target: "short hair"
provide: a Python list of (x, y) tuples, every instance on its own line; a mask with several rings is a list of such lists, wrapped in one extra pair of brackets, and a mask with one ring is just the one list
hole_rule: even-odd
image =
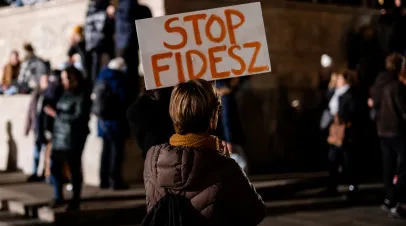
[(405, 58), (401, 55), (397, 53), (394, 53), (386, 57), (386, 69), (395, 73), (396, 74), (400, 73), (404, 70), (405, 64)]
[(23, 48), (25, 51), (32, 53), (34, 53), (35, 50), (34, 49), (32, 45), (30, 44), (32, 43), (24, 43)]
[(77, 85), (79, 86), (76, 88), (82, 91), (84, 84), (84, 80), (82, 72), (75, 67), (71, 65), (68, 66), (68, 67), (63, 70), (64, 71), (67, 73), (68, 79), (70, 83), (74, 81), (76, 81)]
[(173, 122), (176, 133), (184, 135), (190, 133), (196, 133), (207, 132), (210, 126), (210, 122), (221, 106), (219, 97), (213, 85), (206, 81), (201, 79), (193, 80), (177, 85), (172, 91), (169, 109), (170, 116)]
[(337, 73), (337, 77), (340, 76), (342, 76), (346, 82), (350, 85), (353, 85), (357, 83), (358, 81), (358, 80), (356, 72), (346, 69), (342, 70), (341, 72)]

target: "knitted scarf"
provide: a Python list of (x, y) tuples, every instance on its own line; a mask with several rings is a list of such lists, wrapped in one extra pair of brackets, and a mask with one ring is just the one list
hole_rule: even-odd
[(221, 147), (219, 139), (215, 136), (210, 135), (206, 133), (196, 134), (191, 133), (189, 134), (184, 135), (176, 134), (172, 135), (169, 141), (170, 145), (175, 146), (183, 146), (201, 148), (208, 148), (216, 150), (221, 151)]

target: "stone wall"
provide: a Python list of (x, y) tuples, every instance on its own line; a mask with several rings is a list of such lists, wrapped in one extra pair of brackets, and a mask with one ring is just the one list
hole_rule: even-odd
[(19, 8), (8, 8), (0, 9), (0, 26), (3, 30), (0, 33), (0, 64), (6, 63), (9, 52), (13, 49), (22, 50), (22, 44), (25, 42), (32, 42), (37, 54), (45, 59), (50, 60), (54, 68), (66, 60), (67, 51), (69, 44), (68, 38), (73, 26), (83, 23), (87, 4), (87, 1), (79, 0), (54, 0), (49, 2), (41, 4)]

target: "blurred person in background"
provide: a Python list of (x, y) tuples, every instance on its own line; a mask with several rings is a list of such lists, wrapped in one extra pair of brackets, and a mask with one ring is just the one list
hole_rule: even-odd
[(22, 93), (29, 93), (38, 87), (40, 78), (43, 75), (48, 74), (48, 67), (45, 61), (41, 59), (35, 55), (35, 51), (31, 44), (28, 43), (24, 44), (25, 58), (21, 66), (20, 71), (18, 77), (19, 91)]
[(94, 87), (92, 95), (93, 104), (92, 107), (92, 111), (98, 118), (98, 136), (103, 139), (103, 145), (100, 169), (100, 189), (107, 189), (111, 187), (114, 189), (125, 189), (128, 187), (124, 182), (122, 178), (122, 166), (125, 146), (125, 142), (127, 137), (126, 121), (125, 86), (125, 61), (121, 58), (117, 58), (110, 61), (107, 67), (103, 68), (99, 74)]
[(402, 55), (406, 55), (406, 33), (405, 29), (406, 23), (406, 19), (403, 5), (401, 0), (394, 0), (394, 5), (392, 9), (390, 9), (389, 13), (391, 24), (391, 32), (389, 40), (389, 49), (391, 53), (393, 52), (398, 53)]
[(41, 152), (45, 148), (49, 141), (45, 136), (46, 130), (46, 115), (44, 111), (44, 107), (49, 104), (50, 104), (50, 100), (45, 96), (45, 92), (48, 87), (48, 75), (42, 75), (40, 78), (40, 84), (38, 88), (32, 92), (32, 99), (28, 111), (25, 132), (26, 137), (32, 129), (34, 133), (34, 137), (35, 141), (34, 145), (33, 166), (33, 173), (28, 179), (29, 182), (41, 181), (45, 179), (44, 171), (39, 177), (38, 174), (38, 170)]
[(354, 91), (351, 86), (353, 82), (350, 71), (345, 71), (337, 74), (334, 91), (330, 93), (328, 109), (333, 119), (329, 128), (329, 133), (327, 141), (330, 145), (328, 154), (328, 158), (330, 162), (330, 171), (328, 188), (325, 193), (329, 195), (334, 195), (338, 194), (338, 186), (342, 179), (350, 184), (349, 189), (351, 196), (357, 189), (357, 181), (355, 169), (355, 152), (356, 128), (357, 124), (356, 120), (356, 99)]
[[(110, 15), (107, 13), (114, 13), (114, 10), (107, 11), (110, 5), (110, 1), (106, 0), (90, 0), (85, 21), (85, 32), (84, 34), (86, 42), (86, 51), (89, 57), (86, 67), (87, 67), (86, 71), (89, 73), (88, 77), (92, 83), (97, 79), (97, 76), (101, 68), (102, 64), (101, 59), (104, 52), (110, 54), (114, 53), (114, 49), (112, 50), (113, 47), (114, 27), (110, 27), (115, 24), (109, 20), (114, 20), (114, 15)], [(109, 56), (112, 58), (113, 56)]]
[(171, 137), (168, 143), (154, 146), (148, 151), (144, 169), (144, 179), (148, 213), (152, 212), (154, 205), (160, 205), (159, 201), (167, 193), (182, 194), (190, 201), (192, 206), (206, 218), (211, 225), (244, 225), (251, 226), (258, 225), (264, 218), (266, 214), (265, 205), (246, 175), (235, 161), (231, 159), (225, 143), (220, 141), (217, 137), (210, 134), (216, 131), (218, 116), (221, 109), (221, 103), (214, 87), (207, 81), (199, 79), (178, 84), (172, 92), (169, 110), (176, 132)]
[(22, 0), (6, 0), (6, 4), (7, 3), (12, 7), (20, 7), (24, 5)]
[(240, 78), (235, 78), (231, 79), (216, 80), (215, 84), (218, 91), (221, 96), (221, 100), (223, 108), (219, 120), (220, 123), (218, 127), (219, 133), (219, 137), (225, 141), (228, 149), (232, 153), (231, 156), (233, 158), (237, 161), (243, 170), (248, 174), (248, 169), (249, 169), (246, 155), (243, 149), (244, 140), (244, 136), (242, 127), (238, 112), (239, 112), (238, 106), (236, 98), (236, 94), (241, 84)]
[[(397, 218), (401, 218), (405, 219), (406, 215), (405, 209), (401, 207), (400, 203), (405, 194), (406, 188), (406, 126), (406, 76), (404, 73), (400, 73), (398, 79), (392, 80), (384, 87), (382, 97), (380, 104), (379, 114), (377, 120), (378, 135), (381, 142), (381, 147), (383, 154), (383, 165), (385, 193), (385, 200), (382, 209), (388, 212), (390, 216)], [(397, 175), (397, 181), (394, 185), (393, 180), (395, 175)]]
[(68, 164), (72, 182), (73, 192), (72, 200), (68, 204), (67, 211), (77, 210), (80, 206), (80, 201), (82, 186), (82, 174), (81, 159), (87, 137), (90, 131), (88, 125), (88, 121), (90, 113), (90, 108), (91, 102), (86, 90), (86, 84), (82, 74), (77, 68), (70, 66), (61, 73), (62, 84), (64, 88), (64, 92), (56, 105), (56, 110), (50, 106), (46, 106), (44, 110), (49, 116), (54, 117), (54, 122), (52, 140), (51, 165), (51, 179), (54, 189), (54, 197), (50, 205), (51, 209), (57, 207), (64, 203), (63, 193), (62, 189), (64, 180), (63, 169), (65, 162)]
[(145, 6), (139, 4), (137, 0), (119, 0), (119, 4), (116, 15), (116, 31), (115, 46), (118, 56), (122, 57), (125, 61), (127, 66), (127, 87), (126, 87), (128, 102), (127, 100), (128, 105), (137, 99), (140, 91), (140, 79), (138, 70), (139, 70), (140, 59), (139, 58), (139, 47), (136, 28), (134, 25), (134, 21), (139, 19), (143, 19), (152, 17), (152, 14), (149, 8)]
[(18, 89), (17, 82), (18, 77), (20, 68), (20, 64), (19, 53), (15, 50), (13, 50), (10, 54), (8, 63), (4, 66), (3, 71), (3, 73), (0, 86), (0, 94), (8, 95), (12, 95), (18, 93)]
[[(51, 108), (56, 109), (56, 105), (64, 90), (61, 81), (61, 70), (53, 70), (48, 80), (48, 88), (44, 92), (45, 99), (47, 99), (47, 105), (53, 107)], [(50, 184), (50, 178), (51, 174), (50, 170), (51, 164), (51, 156), (52, 142), (52, 138), (54, 122), (54, 118), (48, 115), (47, 115), (45, 119), (45, 137), (48, 142), (46, 147), (45, 154), (45, 178)]]
[(173, 123), (169, 114), (169, 107), (171, 94), (173, 87), (154, 90), (146, 91), (135, 101), (130, 106), (127, 111), (127, 117), (131, 127), (133, 136), (134, 136), (138, 146), (141, 149), (144, 160), (149, 149), (153, 146), (164, 143), (168, 143), (170, 138), (174, 133)]
[(385, 89), (386, 85), (395, 80), (398, 80), (398, 75), (403, 72), (405, 65), (405, 58), (401, 55), (395, 52), (386, 58), (386, 70), (380, 73), (376, 79), (373, 86), (371, 88), (371, 96), (368, 100), (368, 105), (371, 109), (371, 119), (376, 120), (380, 107), (381, 103), (382, 95)]
[(86, 45), (83, 32), (83, 27), (79, 25), (78, 25), (73, 28), (73, 29), (71, 37), (71, 44), (67, 54), (68, 56), (68, 63), (73, 64), (78, 63), (76, 62), (81, 62), (80, 66), (84, 72), (84, 75), (87, 79), (88, 75), (86, 70), (85, 72), (87, 59), (86, 50)]

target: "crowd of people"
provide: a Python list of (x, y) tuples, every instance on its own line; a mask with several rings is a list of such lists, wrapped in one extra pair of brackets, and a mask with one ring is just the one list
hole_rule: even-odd
[(323, 103), (324, 109), (319, 126), (326, 136), (324, 137), (329, 150), (328, 154), (330, 174), (328, 186), (325, 192), (329, 195), (338, 194), (337, 188), (339, 183), (343, 182), (350, 185), (348, 189), (348, 197), (352, 199), (357, 197), (361, 166), (360, 162), (364, 160), (368, 149), (371, 153), (374, 149), (375, 140), (379, 141), (382, 154), (383, 176), (385, 188), (385, 198), (382, 209), (388, 212), (391, 217), (406, 218), (406, 213), (400, 204), (405, 194), (406, 168), (405, 162), (406, 146), (406, 130), (405, 126), (406, 106), (406, 100), (405, 41), (404, 37), (405, 17), (399, 1), (395, 1), (396, 8), (391, 11), (387, 10), (383, 11), (376, 28), (369, 25), (352, 31), (348, 38), (348, 69), (331, 73), (330, 80), (324, 87), (323, 91), (325, 95)]
[[(92, 0), (89, 4), (84, 25), (78, 25), (73, 28), (66, 56), (66, 62), (56, 67), (36, 54), (34, 46), (28, 42), (23, 45), (25, 59), (21, 60), (18, 51), (12, 51), (2, 77), (0, 93), (6, 96), (18, 94), (28, 94), (32, 96), (28, 108), (25, 132), (27, 136), (32, 130), (34, 137), (33, 174), (28, 178), (29, 182), (41, 181), (45, 180), (54, 187), (54, 195), (50, 207), (58, 207), (64, 204), (63, 189), (64, 184), (71, 183), (74, 197), (68, 204), (67, 211), (79, 209), (82, 184), (82, 167), (81, 160), (87, 137), (90, 132), (89, 123), (91, 113), (98, 118), (97, 133), (103, 142), (100, 169), (100, 188), (120, 190), (129, 188), (122, 178), (121, 170), (126, 139), (135, 138), (145, 160), (149, 149), (155, 145), (170, 142), (170, 138), (177, 132), (168, 110), (173, 87), (149, 91), (142, 90), (138, 69), (139, 61), (137, 37), (134, 22), (137, 19), (152, 17), (150, 10), (136, 1), (123, 0), (117, 9), (106, 0)], [(242, 147), (243, 135), (238, 116), (235, 110), (236, 102), (234, 95), (242, 81), (238, 79), (226, 80), (215, 83), (223, 103), (222, 119), (217, 133), (225, 141), (224, 145), (230, 150), (247, 173), (248, 168)], [(43, 172), (38, 172), (41, 152), (45, 152), (45, 166)], [(205, 132), (204, 128), (198, 127), (201, 131), (189, 130), (194, 127), (194, 122), (184, 127), (190, 132)]]
[[(103, 142), (100, 172), (100, 189), (125, 189), (129, 187), (123, 180), (121, 172), (125, 142), (131, 135), (135, 138), (145, 160), (144, 179), (149, 215), (160, 211), (156, 207), (174, 194), (183, 194), (200, 213), (214, 225), (226, 225), (233, 224), (256, 225), (265, 217), (265, 205), (245, 175), (249, 170), (244, 151), (244, 135), (239, 119), (235, 94), (246, 80), (239, 78), (220, 80), (213, 84), (203, 80), (193, 80), (173, 87), (147, 91), (141, 88), (138, 71), (139, 61), (137, 37), (134, 20), (153, 16), (148, 8), (130, 0), (121, 0), (118, 10), (106, 0), (94, 0), (89, 3), (85, 24), (76, 26), (73, 30), (65, 64), (56, 68), (48, 62), (36, 56), (34, 47), (28, 43), (24, 44), (24, 60), (20, 61), (18, 51), (12, 51), (8, 62), (4, 68), (0, 91), (4, 95), (29, 94), (33, 97), (27, 111), (26, 135), (31, 131), (35, 134), (33, 175), (29, 177), (28, 181), (41, 181), (47, 178), (54, 188), (54, 195), (50, 207), (57, 207), (65, 203), (62, 186), (68, 181), (72, 182), (73, 196), (66, 209), (70, 211), (79, 209), (82, 184), (82, 154), (90, 129), (88, 125), (91, 113), (98, 118), (97, 131)], [(367, 128), (376, 127), (383, 155), (384, 180), (386, 195), (382, 208), (394, 217), (405, 218), (405, 212), (400, 205), (405, 188), (406, 174), (405, 151), (406, 89), (405, 45), (399, 28), (404, 22), (400, 5), (391, 12), (384, 11), (378, 29), (368, 26), (353, 30), (348, 39), (348, 69), (332, 73), (325, 87), (324, 109), (320, 127), (326, 133), (325, 140), (329, 147), (330, 178), (325, 194), (335, 195), (342, 176), (349, 185), (349, 198), (355, 198), (358, 190), (357, 150), (368, 147)], [(46, 158), (44, 173), (38, 175), (39, 156), (44, 149)], [(380, 33), (384, 26), (392, 28), (390, 35)], [(109, 59), (107, 63), (102, 62), (104, 57)]]
[[(32, 98), (28, 108), (25, 132), (27, 136), (32, 131), (34, 135), (34, 149), (33, 172), (28, 181), (41, 181), (45, 179), (54, 186), (54, 196), (51, 206), (56, 207), (64, 203), (62, 188), (66, 182), (71, 182), (73, 190), (73, 197), (68, 206), (68, 210), (74, 210), (79, 208), (82, 183), (82, 169), (81, 160), (87, 137), (91, 129), (88, 125), (91, 113), (98, 118), (97, 132), (103, 143), (100, 172), (100, 189), (125, 189), (129, 186), (123, 181), (121, 172), (125, 142), (130, 136), (126, 115), (126, 111), (129, 105), (136, 100), (140, 90), (138, 68), (139, 64), (137, 38), (134, 21), (140, 19), (152, 16), (150, 10), (134, 1), (122, 1), (117, 11), (115, 7), (105, 0), (95, 0), (89, 2), (88, 8), (84, 25), (78, 25), (73, 28), (70, 46), (67, 50), (66, 61), (63, 65), (52, 65), (47, 61), (36, 55), (34, 46), (28, 42), (23, 45), (25, 59), (21, 60), (18, 51), (12, 51), (3, 72), (1, 83), (0, 94), (7, 96), (17, 94), (29, 94)], [(41, 154), (45, 149), (45, 168), (43, 172), (38, 172), (38, 168)]]

